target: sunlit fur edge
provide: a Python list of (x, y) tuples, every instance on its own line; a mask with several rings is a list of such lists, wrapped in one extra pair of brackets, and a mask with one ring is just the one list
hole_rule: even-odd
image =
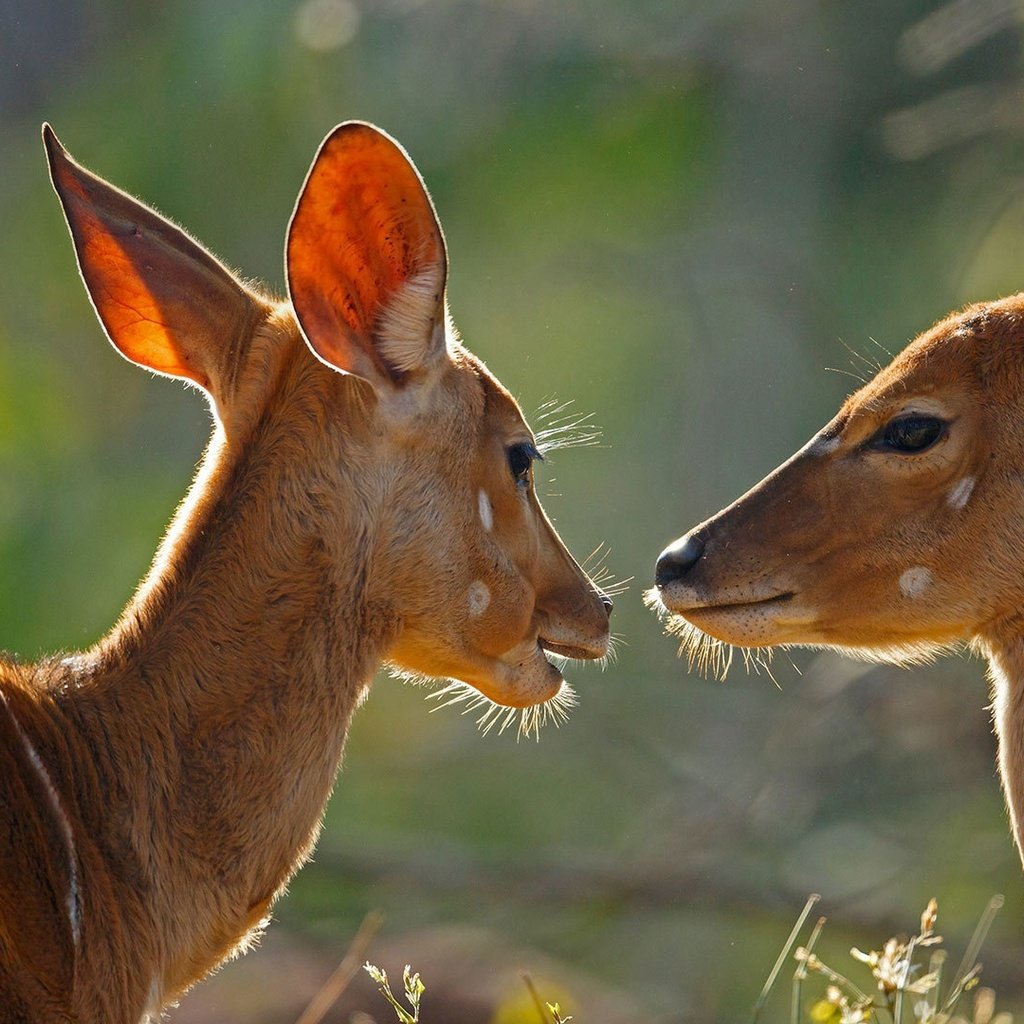
[(960, 640), (945, 642), (907, 642), (878, 647), (863, 647), (824, 643), (784, 643), (769, 647), (747, 647), (732, 645), (711, 636), (678, 614), (670, 611), (663, 602), (656, 588), (651, 588), (643, 594), (644, 604), (656, 613), (664, 623), (666, 632), (680, 639), (679, 656), (686, 656), (689, 669), (703, 676), (724, 680), (732, 664), (735, 653), (739, 652), (748, 670), (766, 670), (771, 677), (769, 664), (773, 651), (800, 648), (835, 652), (864, 662), (904, 667), (928, 664), (945, 654), (966, 650), (978, 653), (977, 645)]
[(419, 686), (439, 687), (426, 695), (426, 700), (438, 700), (442, 702), (431, 709), (431, 713), (453, 706), (463, 715), (481, 711), (475, 722), (481, 734), (486, 736), (493, 731), (500, 736), (515, 725), (516, 741), (532, 737), (539, 742), (541, 729), (549, 724), (557, 728), (567, 721), (571, 712), (578, 704), (578, 698), (572, 686), (563, 679), (558, 691), (545, 701), (526, 707), (511, 707), (497, 703), (467, 683), (453, 679), (442, 680), (390, 666), (390, 672), (403, 681)]

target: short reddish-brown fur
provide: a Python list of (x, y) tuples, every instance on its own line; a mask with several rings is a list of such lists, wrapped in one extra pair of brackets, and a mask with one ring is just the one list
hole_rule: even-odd
[[(88, 652), (32, 665), (0, 663), (0, 1021), (131, 1022), (155, 1013), (245, 943), (315, 843), (349, 723), (376, 667), (385, 659), (417, 673), (462, 677), (508, 705), (543, 701), (557, 691), (561, 679), (539, 652), (548, 642), (582, 657), (600, 657), (607, 648), (607, 603), (560, 543), (530, 488), (510, 478), (506, 447), (531, 436), (514, 402), (483, 365), (454, 341), (446, 325), (442, 265), (433, 334), (422, 339), (422, 363), (401, 383), (391, 376), (376, 328), (381, 308), (362, 309), (347, 340), (302, 335), (292, 308), (244, 287), (175, 227), (73, 164), (51, 134), (46, 135), (55, 184), (65, 203), (82, 269), (105, 327), (118, 348), (135, 362), (195, 380), (210, 394), (218, 422), (198, 475), (138, 592), (111, 633)], [(348, 151), (378, 153), (381, 174), (399, 173), (398, 200), (420, 204), (404, 235), (417, 256), (409, 271), (436, 265), (444, 245), (419, 245), (417, 231), (441, 238), (418, 177), (394, 142), (367, 125), (349, 124), (329, 135), (334, 172), (343, 176)], [(472, 618), (464, 610), (466, 586), (484, 580), (494, 597), (486, 613)], [(389, 270), (387, 280), (362, 289), (378, 305), (396, 302), (403, 281)], [(494, 530), (483, 530), (476, 508), (481, 486), (494, 494)], [(289, 246), (300, 252), (318, 243), (293, 225)], [(342, 293), (356, 285), (337, 278), (307, 286)], [(390, 218), (372, 202), (344, 216)], [(370, 242), (360, 273), (374, 273), (380, 254)], [(71, 205), (88, 187), (93, 189), (82, 218)], [(123, 312), (149, 295), (158, 311)], [(190, 304), (190, 287), (208, 292)]]
[[(947, 646), (968, 643), (990, 659), (1001, 774), (1017, 845), (1024, 856), (1024, 513), (1024, 293), (952, 313), (919, 336), (888, 366), (847, 399), (834, 419), (807, 445), (736, 502), (694, 529), (659, 558), (658, 597), (693, 650), (704, 636), (744, 647), (816, 645), (895, 662), (911, 662), (932, 656)], [(943, 428), (917, 451), (891, 443), (893, 424), (922, 418)]]

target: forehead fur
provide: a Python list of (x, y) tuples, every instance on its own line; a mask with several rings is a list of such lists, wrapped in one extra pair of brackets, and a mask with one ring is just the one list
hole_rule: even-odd
[(479, 358), (460, 346), (459, 350), (452, 354), (453, 361), (457, 367), (467, 370), (475, 376), (479, 383), (488, 412), (495, 414), (507, 429), (525, 423), (525, 418), (516, 400)]
[[(972, 377), (983, 386), (1009, 388), (1018, 397), (1024, 384), (1024, 293), (992, 302), (974, 304), (940, 321), (911, 344), (904, 354), (910, 364), (902, 369), (930, 368), (933, 363), (946, 380), (969, 381)], [(893, 365), (894, 370), (902, 362), (902, 357)]]
[(951, 386), (964, 391), (982, 392), (987, 400), (998, 400), (1004, 395), (1016, 402), (1024, 391), (1024, 297), (1023, 293), (994, 302), (974, 304), (939, 321), (915, 339), (867, 385), (849, 398), (842, 409), (847, 415), (855, 410), (878, 409), (914, 396), (940, 392)]

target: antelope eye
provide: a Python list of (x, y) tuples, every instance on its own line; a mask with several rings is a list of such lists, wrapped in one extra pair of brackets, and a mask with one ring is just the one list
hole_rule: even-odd
[(886, 425), (878, 438), (878, 447), (902, 453), (919, 453), (929, 448), (946, 433), (947, 424), (944, 420), (929, 416), (910, 416), (897, 418)]
[(533, 460), (542, 458), (540, 453), (532, 443), (521, 443), (510, 446), (507, 450), (508, 465), (514, 479), (519, 486), (524, 486), (528, 483)]

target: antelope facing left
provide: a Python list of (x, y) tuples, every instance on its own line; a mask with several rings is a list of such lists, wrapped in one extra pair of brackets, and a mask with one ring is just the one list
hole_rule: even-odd
[(810, 442), (738, 501), (695, 528), (664, 550), (656, 563), (657, 600), (669, 610), (690, 651), (703, 655), (714, 640), (744, 647), (807, 645), (830, 647), (865, 657), (904, 663), (925, 659), (951, 646), (969, 644), (989, 658), (1000, 771), (1018, 851), (1024, 854), (1024, 293), (990, 303), (977, 304), (943, 319), (912, 342), (894, 361), (846, 401), (837, 414)]
[(352, 714), (382, 661), (415, 675), (459, 680), (496, 705), (533, 710), (528, 727), (566, 696), (566, 685), (544, 652), (585, 660), (606, 655), (611, 603), (568, 554), (537, 501), (531, 476), (538, 445), (511, 395), (457, 339), (446, 310), (446, 246), (430, 199), (413, 164), (395, 141), (370, 125), (350, 121), (327, 135), (299, 195), (285, 242), (289, 302), (275, 301), (241, 282), (179, 228), (75, 163), (45, 125), (44, 143), (86, 287), (113, 346), (137, 365), (198, 385), (210, 401), (216, 426), (197, 476), (134, 597), (111, 632), (87, 652), (26, 665), (0, 659), (0, 1018), (4, 1021), (136, 1022), (151, 1016), (246, 943), (314, 844)]

